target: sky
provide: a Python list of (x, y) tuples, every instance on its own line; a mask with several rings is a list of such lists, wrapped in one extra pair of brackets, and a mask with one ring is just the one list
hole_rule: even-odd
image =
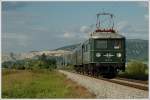
[(144, 1), (138, 1), (130, 2), (132, 1), (121, 2), (117, 1), (113, 2), (111, 1), (103, 2), (105, 1), (89, 2), (59, 2), (50, 1), (44, 2), (35, 2), (27, 1), (29, 2), (17, 1), (3, 1), (2, 4), (2, 13), (1, 11), (2, 21), (1, 25), (2, 29), (2, 52), (8, 53), (13, 52), (17, 53), (35, 51), (52, 50), (60, 47), (78, 43), (82, 42), (88, 38), (90, 32), (94, 31), (96, 22), (96, 14), (100, 12), (106, 12), (114, 14), (115, 16), (114, 20), (115, 24), (115, 28), (119, 33), (123, 35), (128, 39), (141, 39), (148, 40), (149, 17), (148, 10), (148, 2)]

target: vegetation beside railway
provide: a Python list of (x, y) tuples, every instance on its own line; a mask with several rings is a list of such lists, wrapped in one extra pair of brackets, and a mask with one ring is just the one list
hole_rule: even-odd
[(51, 58), (47, 56), (43, 53), (40, 57), (39, 55), (36, 59), (29, 59), (19, 60), (11, 61), (3, 62), (2, 65), (3, 68), (16, 69), (22, 70), (25, 69), (33, 70), (36, 69), (46, 69), (51, 70), (56, 69), (56, 59), (52, 58)]
[[(27, 70), (33, 70), (46, 69), (50, 71), (54, 70), (55, 68), (56, 70), (56, 60), (51, 58), (50, 58), (44, 54), (40, 56), (36, 59), (32, 59), (18, 60), (14, 62), (15, 61), (10, 61), (2, 63), (2, 67), (4, 68), (24, 70), (24, 69)], [(143, 80), (148, 80), (148, 65), (143, 63), (142, 61), (138, 60), (130, 60), (127, 65), (126, 68), (125, 72), (120, 72), (118, 76), (120, 77), (132, 79)], [(63, 69), (72, 71), (73, 69), (74, 71), (74, 67), (71, 65), (66, 65), (68, 66), (63, 66)]]
[(125, 72), (122, 72), (118, 74), (120, 75), (118, 76), (132, 79), (143, 80), (148, 80), (148, 66), (142, 62), (137, 60), (134, 60), (130, 61), (127, 65)]
[[(4, 68), (2, 71), (2, 98), (94, 98), (95, 96), (87, 91), (86, 89), (67, 79), (65, 75), (59, 73), (55, 70), (57, 64), (55, 59), (50, 58), (44, 54), (34, 59), (28, 59), (2, 63), (2, 67)], [(148, 66), (141, 61), (136, 60), (132, 60), (128, 62), (125, 72), (123, 72), (119, 73), (119, 76), (125, 78), (141, 80), (147, 81), (148, 79)], [(62, 66), (63, 69), (72, 71), (74, 68), (72, 65)]]
[(90, 93), (83, 87), (78, 85), (70, 80), (66, 78), (66, 76), (56, 71), (55, 70), (51, 71), (45, 69), (35, 70), (25, 70), (7, 69), (3, 69), (2, 72), (2, 98), (95, 98), (95, 95)]
[(83, 87), (78, 85), (70, 80), (66, 78), (66, 76), (56, 71), (56, 60), (50, 58), (44, 54), (34, 59), (26, 59), (22, 60), (10, 61), (2, 63), (2, 98), (95, 98), (95, 95), (89, 92)]

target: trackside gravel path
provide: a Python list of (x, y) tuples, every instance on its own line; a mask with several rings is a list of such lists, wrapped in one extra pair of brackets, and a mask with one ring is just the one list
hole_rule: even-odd
[(133, 88), (126, 86), (121, 85), (114, 83), (113, 83), (106, 81), (94, 78), (93, 78), (86, 76), (73, 73), (62, 70), (60, 70), (58, 71), (66, 75), (67, 75), (68, 78), (76, 82), (80, 85), (85, 87), (86, 88), (91, 92), (95, 94), (97, 98), (104, 99), (104, 98), (117, 99), (140, 99), (140, 98), (144, 99), (148, 99), (148, 91), (141, 90), (134, 88)]

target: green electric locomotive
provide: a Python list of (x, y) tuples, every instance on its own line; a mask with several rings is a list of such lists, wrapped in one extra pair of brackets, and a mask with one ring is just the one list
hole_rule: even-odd
[(89, 39), (82, 43), (74, 50), (73, 55), (73, 64), (76, 71), (81, 73), (95, 75), (97, 76), (100, 75), (111, 77), (114, 77), (120, 70), (124, 71), (125, 69), (126, 54), (125, 47), (125, 37), (121, 35), (120, 35), (113, 29), (113, 25), (111, 28), (102, 28), (101, 29), (99, 16), (110, 16), (110, 18), (113, 18), (113, 15), (108, 13), (99, 13), (101, 14), (97, 14), (97, 28), (91, 35)]

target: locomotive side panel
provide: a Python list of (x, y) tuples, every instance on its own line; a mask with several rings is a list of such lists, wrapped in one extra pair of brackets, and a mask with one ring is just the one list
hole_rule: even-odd
[(83, 51), (82, 49), (83, 53), (83, 64), (89, 64), (90, 60), (90, 43), (88, 39), (87, 41), (83, 43), (83, 49), (82, 47)]

